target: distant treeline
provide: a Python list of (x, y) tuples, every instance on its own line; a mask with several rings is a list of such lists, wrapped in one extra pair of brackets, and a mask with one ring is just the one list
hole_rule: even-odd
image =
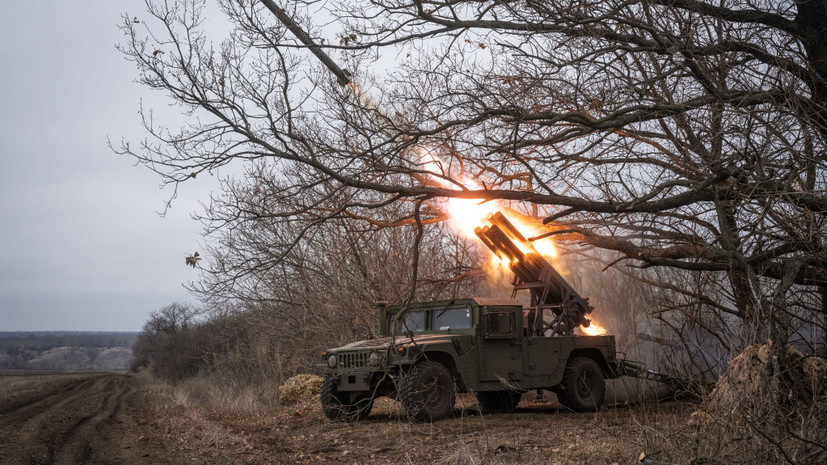
[(0, 332), (0, 369), (31, 369), (80, 370), (92, 369), (107, 370), (123, 370), (129, 367), (132, 357), (131, 348), (137, 337), (136, 332)]

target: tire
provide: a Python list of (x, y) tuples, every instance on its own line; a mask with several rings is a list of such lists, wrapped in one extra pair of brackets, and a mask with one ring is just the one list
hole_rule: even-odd
[(337, 389), (335, 377), (329, 375), (324, 378), (321, 388), (320, 397), (323, 413), (330, 419), (336, 421), (345, 421), (349, 422), (361, 420), (367, 418), (373, 406), (373, 399), (369, 393), (339, 393)]
[(477, 401), (480, 407), (483, 412), (513, 412), (520, 401), (521, 393), (513, 390), (500, 390), (496, 391), (486, 391), (476, 392)]
[(433, 421), (452, 416), (456, 395), (453, 376), (443, 364), (433, 361), (425, 361), (414, 366), (403, 376), (397, 389), (399, 398), (410, 420), (415, 422), (424, 421)]
[(602, 370), (596, 361), (587, 357), (575, 357), (570, 360), (566, 368), (560, 388), (557, 393), (559, 402), (571, 410), (578, 412), (595, 412), (602, 405), (605, 395), (605, 383)]

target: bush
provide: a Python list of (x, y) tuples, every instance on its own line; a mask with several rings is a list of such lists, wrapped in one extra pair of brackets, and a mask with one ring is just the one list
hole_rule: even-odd
[(278, 400), (280, 405), (293, 405), (307, 402), (317, 400), (320, 393), (323, 379), (319, 376), (308, 374), (298, 374), (286, 380), (284, 384), (278, 388)]

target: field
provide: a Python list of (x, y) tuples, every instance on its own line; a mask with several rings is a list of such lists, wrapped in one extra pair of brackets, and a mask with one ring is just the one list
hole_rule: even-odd
[(111, 371), (128, 369), (132, 358), (131, 348), (136, 341), (137, 333), (131, 332), (0, 332), (0, 370), (55, 370), (66, 371), (89, 370), (107, 370)]
[(331, 422), (323, 417), (316, 399), (311, 396), (294, 405), (260, 409), (238, 407), (237, 399), (228, 399), (224, 406), (206, 406), (194, 401), (190, 394), (140, 375), (85, 373), (58, 374), (40, 373), (7, 373), (0, 375), (0, 458), (1, 463), (62, 464), (82, 463), (163, 464), (201, 463), (206, 464), (382, 463), (397, 464), (624, 464), (636, 461), (641, 452), (663, 460), (677, 458), (689, 444), (695, 428), (687, 421), (697, 405), (678, 401), (629, 405), (619, 403), (608, 405), (595, 414), (576, 414), (564, 410), (549, 393), (547, 402), (524, 401), (516, 414), (480, 415), (471, 396), (461, 394), (456, 405), (455, 418), (430, 424), (411, 424), (401, 416), (396, 404), (388, 400), (379, 401), (367, 421), (352, 424)]

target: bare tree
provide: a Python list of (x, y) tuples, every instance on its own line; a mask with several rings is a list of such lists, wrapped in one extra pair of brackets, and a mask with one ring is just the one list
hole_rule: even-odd
[(168, 379), (175, 380), (196, 374), (198, 367), (198, 360), (201, 355), (200, 349), (193, 339), (191, 330), (196, 326), (197, 310), (188, 305), (177, 303), (173, 303), (151, 314), (149, 320), (145, 323), (142, 331), (138, 336), (133, 347), (134, 360), (133, 369), (145, 367), (150, 367), (156, 375)]
[[(726, 310), (747, 323), (738, 345), (769, 337), (784, 341), (789, 333), (793, 294), (822, 295), (822, 303), (804, 310), (824, 318), (825, 253), (825, 120), (826, 32), (818, 26), (827, 9), (824, 1), (777, 2), (623, 1), (554, 1), (536, 2), (439, 1), (427, 2), (291, 2), (289, 12), (315, 36), (337, 27), (338, 42), (326, 40), (326, 48), (340, 51), (356, 81), (371, 87), (373, 98), (336, 86), (333, 78), (312, 64), (284, 28), (257, 1), (219, 2), (233, 29), (224, 42), (211, 42), (204, 29), (201, 2), (150, 3), (147, 16), (125, 19), (123, 52), (137, 64), (143, 84), (165, 92), (192, 116), (192, 124), (174, 132), (144, 117), (151, 136), (138, 150), (127, 144), (121, 147), (175, 185), (232, 162), (251, 162), (244, 186), (227, 186), (228, 192), (247, 187), (253, 192), (216, 218), (216, 228), (241, 228), (250, 217), (265, 217), (276, 227), (285, 226), (290, 235), (269, 250), (270, 261), (253, 260), (238, 266), (271, 268), (322, 224), (339, 220), (377, 226), (438, 222), (446, 217), (443, 199), (455, 197), (502, 201), (543, 216), (551, 234), (562, 240), (614, 250), (633, 265), (720, 273), (723, 294), (732, 295)], [(375, 72), (372, 63), (390, 54), (397, 58), (392, 71)], [(807, 296), (797, 302), (818, 302)]]
[[(172, 130), (143, 114), (149, 138), (138, 146), (126, 143), (118, 150), (135, 157), (175, 186), (227, 165), (243, 165), (243, 174), (227, 181), (202, 218), (213, 241), (201, 290), (218, 297), (244, 297), (252, 305), (269, 305), (272, 311), (299, 313), (294, 331), (381, 295), (400, 299), (464, 291), (447, 287), (474, 272), (478, 258), (466, 243), (443, 234), (447, 198), (494, 201), (543, 219), (548, 230), (533, 239), (612, 250), (613, 263), (642, 268), (635, 276), (658, 286), (656, 314), (677, 339), (687, 347), (712, 339), (731, 353), (768, 338), (775, 340), (771, 371), (779, 395), (789, 339), (827, 339), (827, 156), (827, 0), (719, 0), (395, 1), (356, 2), (344, 0), (283, 2), (283, 7), (322, 47), (339, 58), (359, 85), (343, 89), (257, 0), (219, 1), (231, 32), (222, 40), (207, 32), (202, 1), (149, 2), (147, 14), (124, 19), (124, 54), (136, 64), (142, 84), (163, 92), (190, 117), (186, 126)], [(786, 440), (811, 437), (781, 414), (768, 420), (783, 426), (784, 442), (762, 424), (751, 425), (751, 435), (762, 435), (785, 456)], [(716, 364), (688, 358), (689, 370), (703, 372)], [(406, 293), (392, 285), (403, 281), (416, 288)], [(437, 251), (452, 250), (449, 260), (440, 262)], [(467, 268), (444, 266), (449, 261), (471, 263)]]

